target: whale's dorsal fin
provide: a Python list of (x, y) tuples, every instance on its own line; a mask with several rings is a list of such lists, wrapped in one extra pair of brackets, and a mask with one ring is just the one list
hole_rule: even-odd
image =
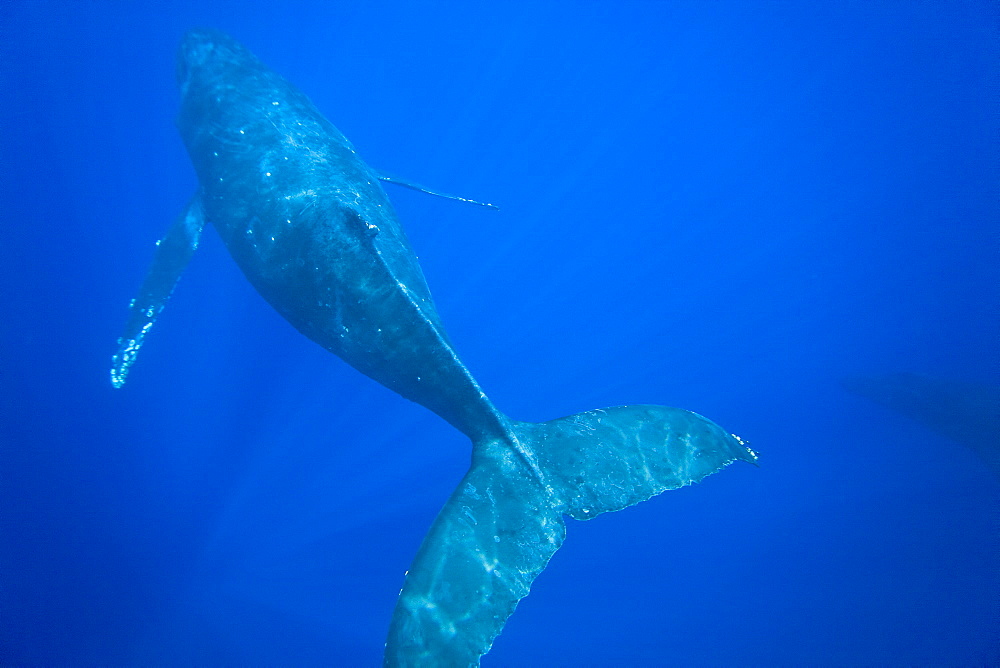
[(130, 303), (130, 315), (123, 334), (118, 341), (118, 350), (114, 356), (111, 371), (111, 382), (117, 389), (124, 384), (129, 370), (147, 334), (165, 305), (197, 246), (204, 223), (204, 217), (200, 197), (196, 195), (158, 243), (153, 262), (136, 298)]
[(432, 190), (426, 187), (390, 174), (380, 170), (375, 170), (377, 177), (384, 182), (391, 183), (432, 195), (482, 206), (494, 210), (499, 210), (499, 207), (493, 204), (478, 201), (454, 195), (447, 194)]

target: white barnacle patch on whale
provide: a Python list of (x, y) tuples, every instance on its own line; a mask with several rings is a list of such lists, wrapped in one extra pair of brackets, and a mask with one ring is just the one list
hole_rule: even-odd
[(318, 192), (312, 188), (304, 189), (296, 193), (288, 194), (284, 196), (284, 200), (289, 200), (305, 198), (314, 198), (318, 196)]

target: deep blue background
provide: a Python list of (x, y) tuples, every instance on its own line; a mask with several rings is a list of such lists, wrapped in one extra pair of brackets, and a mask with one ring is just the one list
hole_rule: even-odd
[(499, 407), (518, 419), (544, 419), (620, 403), (658, 403), (694, 409), (748, 439), (761, 453), (761, 468), (737, 464), (699, 484), (569, 529), (568, 538), (483, 662), (488, 666), (775, 665), (968, 665), (1000, 662), (1000, 484), (968, 449), (839, 389), (844, 374), (904, 371), (1000, 383), (998, 229), (1000, 44), (997, 4), (970, 2), (172, 2), (7, 2), (0, 3), (0, 212), (0, 663), (28, 665), (377, 665), (401, 579), (426, 529), (467, 466), (470, 445), (439, 418), (378, 386), (294, 331), (253, 292), (210, 229), (122, 391), (110, 388), (110, 356), (157, 240), (190, 196), (196, 183), (175, 128), (174, 53), (183, 31), (196, 25), (225, 29), (309, 95), (372, 165), (431, 186), (503, 205), (500, 214), (388, 186), (458, 350)]

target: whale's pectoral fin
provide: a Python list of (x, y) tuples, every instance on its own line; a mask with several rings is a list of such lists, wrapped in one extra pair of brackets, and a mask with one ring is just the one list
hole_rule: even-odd
[(141, 287), (138, 296), (130, 303), (130, 313), (123, 335), (118, 341), (119, 347), (112, 360), (111, 381), (115, 388), (120, 387), (125, 383), (126, 377), (146, 336), (168, 299), (197, 246), (204, 223), (203, 211), (199, 197), (195, 196), (157, 245), (152, 265)]
[(438, 516), (409, 571), (392, 619), (385, 655), (386, 666), (474, 666), (489, 648), (522, 597), (561, 544), (565, 534), (564, 513), (581, 520), (624, 508), (664, 491), (696, 482), (738, 459), (756, 464), (756, 455), (739, 439), (696, 413), (658, 406), (626, 406), (583, 413), (543, 423), (515, 423), (514, 432), (518, 446), (527, 454), (523, 458), (502, 441), (475, 443), (473, 466)]
[(498, 206), (462, 197), (439, 192), (430, 189), (426, 187), (379, 170), (375, 170), (377, 177), (384, 182), (391, 183), (432, 195), (454, 200), (482, 206), (494, 210), (499, 210)]

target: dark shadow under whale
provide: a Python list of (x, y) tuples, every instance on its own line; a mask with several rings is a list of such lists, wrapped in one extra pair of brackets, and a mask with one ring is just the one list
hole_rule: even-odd
[(756, 463), (756, 456), (742, 440), (695, 413), (661, 406), (633, 405), (595, 410), (542, 423), (519, 422), (498, 411), (460, 360), (444, 330), (417, 260), (380, 182), (380, 175), (359, 158), (353, 146), (299, 91), (224, 33), (197, 29), (184, 36), (177, 69), (182, 104), (177, 124), (198, 176), (200, 188), (159, 244), (152, 267), (135, 300), (110, 373), (113, 384), (120, 388), (144, 340), (196, 248), (204, 223), (211, 222), (245, 275), (261, 295), (300, 332), (377, 381), (438, 414), (473, 440), (472, 466), (434, 522), (408, 572), (391, 623), (385, 654), (386, 665), (475, 666), (565, 537), (565, 515), (582, 520), (632, 505), (664, 491), (696, 482), (736, 460)]

